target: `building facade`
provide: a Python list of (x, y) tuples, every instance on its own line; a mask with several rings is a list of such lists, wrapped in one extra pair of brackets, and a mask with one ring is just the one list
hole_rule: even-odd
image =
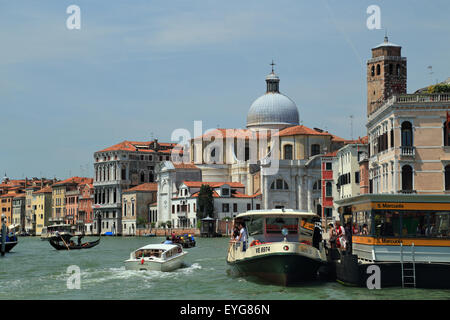
[[(383, 99), (377, 103), (368, 100), (368, 116), (367, 127), (370, 147), (369, 154), (369, 188), (371, 193), (407, 193), (430, 194), (444, 194), (450, 191), (450, 142), (448, 138), (449, 130), (450, 93), (432, 94), (422, 93), (406, 94), (406, 58), (401, 57), (401, 47), (390, 43), (386, 41), (372, 50), (373, 58), (368, 61), (368, 70), (372, 70), (372, 66), (379, 61), (386, 62), (381, 67), (380, 76), (376, 70), (374, 75), (368, 71), (368, 88), (376, 92), (384, 91)], [(379, 77), (380, 81), (371, 80)]]
[(123, 191), (122, 198), (122, 235), (125, 235), (129, 236), (136, 235), (136, 230), (139, 226), (143, 226), (149, 223), (151, 219), (149, 215), (149, 206), (157, 200), (157, 183), (145, 183)]
[(47, 186), (33, 193), (33, 198), (32, 205), (34, 208), (34, 214), (36, 222), (35, 235), (41, 235), (43, 228), (48, 226), (51, 218), (52, 212), (52, 190), (51, 186)]
[(160, 143), (155, 139), (154, 141), (144, 142), (125, 141), (94, 153), (94, 168), (95, 174), (93, 186), (94, 186), (94, 202), (93, 206), (94, 222), (93, 220), (94, 228), (99, 233), (112, 232), (115, 234), (122, 234), (122, 195), (123, 191), (143, 183), (155, 182), (155, 168), (158, 163), (170, 160), (172, 148), (177, 144), (171, 143)]

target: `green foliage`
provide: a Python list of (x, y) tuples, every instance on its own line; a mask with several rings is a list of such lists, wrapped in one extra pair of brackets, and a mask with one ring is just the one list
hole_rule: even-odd
[(164, 222), (160, 222), (159, 226), (163, 228), (166, 228), (166, 223)]
[(198, 220), (197, 223), (197, 229), (200, 229), (201, 227), (201, 221)]
[(204, 218), (208, 216), (213, 217), (214, 213), (214, 209), (213, 190), (209, 185), (203, 184), (200, 189), (198, 197), (197, 219), (199, 220)]
[(146, 220), (144, 217), (138, 217), (136, 221), (137, 228), (138, 227), (140, 227), (145, 225), (147, 221)]
[(435, 84), (437, 85), (432, 85), (428, 87), (427, 93), (450, 93), (450, 84)]
[(169, 219), (167, 222), (166, 220), (166, 224), (168, 228), (171, 228), (172, 227), (172, 223)]
[(228, 217), (225, 217), (221, 220), (225, 221), (229, 221), (233, 219), (232, 218), (227, 216)]
[(151, 222), (151, 228), (155, 228), (156, 224), (155, 222)]

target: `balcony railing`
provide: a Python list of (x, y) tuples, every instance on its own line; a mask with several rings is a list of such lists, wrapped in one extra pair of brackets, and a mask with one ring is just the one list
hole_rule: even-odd
[(415, 147), (413, 146), (401, 146), (400, 149), (400, 155), (403, 156), (414, 157), (415, 155)]
[(417, 193), (416, 190), (408, 189), (410, 190), (398, 190), (398, 193), (405, 194), (415, 194)]

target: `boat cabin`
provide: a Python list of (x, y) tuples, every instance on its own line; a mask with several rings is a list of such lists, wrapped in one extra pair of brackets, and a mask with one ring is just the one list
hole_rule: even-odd
[(450, 262), (450, 198), (446, 195), (396, 195), (366, 194), (338, 201), (341, 225), (351, 232), (351, 247), (352, 253), (362, 260), (369, 262), (379, 261), (383, 262), (400, 260), (400, 253), (404, 250), (410, 254), (414, 252), (414, 261), (435, 262)]
[(182, 252), (182, 248), (177, 245), (152, 244), (154, 245), (148, 245), (137, 250), (131, 254), (131, 259), (149, 258), (151, 257), (155, 258), (168, 259)]
[(238, 215), (235, 219), (234, 225), (238, 225), (241, 221), (245, 223), (246, 228), (248, 235), (248, 241), (250, 245), (257, 243), (280, 242), (285, 240), (289, 242), (301, 242), (307, 244), (312, 244), (312, 239), (315, 225), (315, 221), (320, 219), (315, 213), (289, 210), (285, 209), (274, 209), (272, 210), (259, 210), (251, 211)]

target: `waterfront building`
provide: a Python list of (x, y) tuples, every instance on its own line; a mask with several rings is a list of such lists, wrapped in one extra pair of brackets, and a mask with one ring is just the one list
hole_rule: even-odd
[(26, 196), (25, 193), (18, 193), (13, 199), (13, 207), (12, 224), (16, 226), (20, 226), (20, 229), (22, 229), (24, 225), (25, 221), (25, 200)]
[(78, 187), (79, 191), (78, 206), (78, 217), (77, 221), (81, 227), (80, 231), (84, 231), (87, 234), (94, 234), (93, 221), (93, 208), (92, 208), (94, 201), (94, 190), (93, 183), (81, 183)]
[(173, 143), (161, 143), (156, 139), (153, 141), (147, 142), (125, 141), (94, 153), (94, 202), (93, 206), (94, 222), (94, 229), (98, 233), (112, 232), (116, 234), (122, 234), (122, 192), (137, 185), (155, 181), (155, 168), (158, 163), (170, 160), (171, 150), (177, 144)]
[(12, 224), (13, 222), (12, 216), (13, 208), (12, 206), (14, 197), (16, 196), (16, 193), (12, 191), (8, 191), (10, 192), (4, 194), (0, 196), (0, 210), (2, 215), (5, 215), (6, 219), (6, 225), (8, 226)]
[(449, 129), (450, 93), (424, 93), (420, 90), (412, 94), (406, 94), (407, 80), (406, 58), (401, 56), (401, 46), (389, 42), (386, 36), (384, 43), (372, 49), (372, 58), (367, 61), (367, 84), (368, 88), (367, 127), (370, 148), (369, 153), (369, 188), (371, 193), (407, 193), (430, 194), (447, 194), (450, 189), (450, 148)]
[(179, 219), (172, 218), (172, 214), (171, 209), (173, 204), (172, 201), (177, 195), (181, 184), (185, 181), (202, 181), (202, 172), (200, 168), (193, 164), (186, 164), (182, 163), (178, 164), (170, 161), (164, 161), (157, 166), (157, 184), (158, 182), (157, 206), (156, 210), (153, 208), (157, 215), (157, 219), (152, 222), (156, 222), (158, 226), (162, 223), (166, 223), (168, 221), (177, 220)]
[(334, 206), (333, 197), (333, 190), (335, 183), (333, 177), (333, 163), (336, 158), (336, 151), (325, 154), (321, 158), (321, 181), (319, 186), (321, 193), (321, 199), (320, 206), (321, 204), (321, 209), (322, 225), (326, 226), (330, 223), (333, 217)]
[(34, 212), (33, 203), (35, 200), (35, 196), (34, 198), (33, 193), (38, 190), (39, 190), (40, 187), (36, 185), (32, 185), (34, 186), (30, 186), (25, 189), (26, 198), (25, 211), (25, 224), (24, 228), (26, 232), (30, 234), (34, 234), (35, 232), (35, 219)]
[(36, 235), (41, 235), (43, 228), (49, 226), (49, 221), (51, 217), (52, 211), (52, 190), (51, 186), (47, 186), (39, 190), (33, 192), (32, 206), (34, 210), (35, 222), (36, 227), (35, 232)]
[(92, 178), (80, 177), (72, 177), (53, 184), (52, 187), (52, 218), (51, 222), (58, 223), (62, 223), (75, 224), (77, 219), (78, 211), (78, 196), (79, 192), (78, 187), (79, 184), (88, 183), (92, 183)]
[[(280, 92), (279, 87), (280, 80), (273, 70), (266, 78), (266, 93), (254, 101), (247, 114), (247, 129), (217, 129), (209, 132), (191, 141), (191, 160), (202, 172), (203, 181), (229, 181), (242, 183), (245, 187), (245, 191), (247, 195), (262, 193), (262, 208), (266, 209), (277, 208), (288, 208), (302, 210), (309, 210), (322, 214), (320, 189), (321, 171), (321, 155), (337, 150), (345, 144), (350, 142), (318, 128), (312, 129), (299, 124), (299, 114), (295, 102)], [(271, 153), (278, 162), (278, 170), (276, 174), (268, 174), (268, 169), (264, 163), (265, 158)], [(268, 144), (263, 144), (266, 135), (262, 133), (262, 129), (274, 129), (279, 130), (274, 136), (279, 140), (277, 145), (269, 138)], [(257, 146), (258, 152), (251, 160), (250, 147), (251, 142)], [(222, 152), (216, 148), (218, 138), (224, 138)], [(239, 143), (245, 148), (241, 153), (237, 150)]]
[(150, 223), (149, 209), (149, 205), (157, 200), (157, 183), (151, 183), (145, 183), (123, 191), (122, 196), (122, 235), (136, 235), (136, 229), (140, 226)]

